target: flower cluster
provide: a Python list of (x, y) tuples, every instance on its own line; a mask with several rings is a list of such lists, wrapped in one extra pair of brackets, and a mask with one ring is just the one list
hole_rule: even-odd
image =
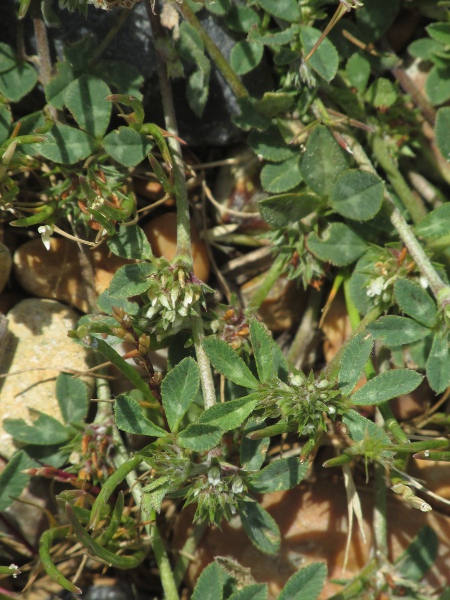
[(314, 436), (318, 429), (326, 430), (325, 414), (334, 420), (337, 414), (341, 412), (341, 395), (339, 390), (334, 389), (331, 383), (322, 376), (316, 379), (312, 371), (307, 378), (301, 371), (297, 371), (289, 377), (289, 385), (277, 379), (264, 386), (264, 395), (261, 403), (264, 409), (264, 417), (281, 417), (290, 424), (294, 423), (298, 432), (302, 435)]
[(217, 464), (210, 467), (206, 473), (196, 478), (193, 484), (189, 489), (186, 495), (185, 505), (196, 503), (197, 505), (195, 516), (195, 520), (207, 521), (220, 527), (220, 523), (224, 518), (229, 521), (237, 512), (239, 503), (248, 500), (246, 493), (246, 488), (242, 478), (236, 471), (232, 474), (227, 474), (227, 470), (222, 468), (221, 464)]
[(143, 313), (145, 318), (150, 321), (149, 326), (155, 329), (156, 333), (162, 335), (170, 328), (171, 335), (180, 330), (185, 319), (197, 315), (195, 305), (200, 299), (204, 305), (203, 294), (212, 290), (198, 278), (181, 263), (169, 263), (164, 257), (155, 261), (157, 269), (150, 277), (147, 295), (149, 302), (144, 308)]
[(249, 341), (250, 332), (247, 317), (238, 303), (237, 298), (232, 296), (229, 307), (221, 304), (214, 313), (214, 318), (210, 324), (211, 331), (228, 344), (235, 350), (243, 350), (249, 352), (250, 348)]
[[(387, 310), (394, 302), (394, 285), (397, 280), (412, 276), (416, 269), (415, 263), (407, 253), (405, 249), (399, 251), (393, 248), (389, 249), (380, 249), (380, 253), (379, 260), (375, 261), (370, 272), (364, 272), (369, 276), (366, 281), (366, 294), (376, 306), (380, 305)], [(419, 275), (417, 278), (418, 282), (422, 287), (426, 288), (428, 284), (425, 278)]]

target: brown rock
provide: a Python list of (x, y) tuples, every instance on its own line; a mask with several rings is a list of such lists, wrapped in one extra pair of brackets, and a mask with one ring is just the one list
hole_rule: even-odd
[[(3, 429), (2, 425), (5, 418), (22, 418), (30, 423), (28, 408), (36, 409), (60, 420), (61, 416), (55, 393), (55, 379), (62, 370), (67, 369), (83, 372), (90, 368), (89, 354), (87, 350), (76, 343), (67, 336), (67, 331), (75, 326), (78, 316), (74, 311), (63, 304), (52, 300), (27, 299), (16, 305), (8, 314), (9, 334), (2, 363), (0, 369), (0, 373), (9, 373), (8, 377), (0, 379), (0, 454), (9, 458), (15, 449), (11, 437)], [(92, 380), (89, 379), (90, 393), (92, 390)]]
[[(298, 321), (305, 305), (305, 294), (303, 288), (299, 287), (296, 282), (290, 281), (284, 277), (280, 277), (276, 282), (259, 308), (258, 312), (262, 319), (269, 329), (275, 332), (280, 332), (289, 330), (296, 321)], [(242, 297), (245, 305), (248, 305), (252, 298), (263, 282), (267, 274), (263, 273), (244, 284), (241, 288)]]
[[(142, 227), (148, 239), (155, 256), (159, 257), (163, 256), (170, 261), (174, 258), (176, 251), (176, 213), (165, 213), (145, 223)], [(206, 245), (201, 239), (198, 231), (191, 220), (191, 234), (192, 246), (191, 248), (194, 266), (194, 274), (201, 280), (206, 282), (208, 280), (210, 268), (208, 255)]]
[[(373, 494), (369, 487), (359, 491), (364, 519), (364, 527), (367, 543), (363, 543), (358, 527), (354, 524), (347, 568), (344, 573), (343, 567), (348, 526), (346, 494), (342, 480), (327, 473), (312, 483), (303, 482), (293, 490), (263, 495), (260, 503), (272, 516), (280, 527), (282, 541), (280, 551), (274, 556), (264, 555), (254, 547), (243, 531), (238, 518), (222, 525), (222, 531), (216, 528), (207, 529), (187, 572), (187, 583), (191, 588), (202, 570), (217, 556), (230, 556), (250, 570), (257, 582), (268, 583), (270, 600), (275, 599), (286, 582), (299, 568), (316, 561), (326, 562), (329, 579), (349, 579), (355, 576), (368, 561), (371, 555), (373, 536), (372, 528)], [(450, 565), (450, 519), (435, 512), (423, 513), (410, 507), (392, 494), (388, 498), (388, 523), (390, 560), (396, 560), (424, 524), (430, 525), (441, 539), (435, 566), (426, 575), (425, 581), (435, 590), (447, 582)], [(185, 510), (181, 513), (174, 541), (175, 548), (182, 548), (189, 525), (192, 521), (192, 511)], [(341, 589), (338, 584), (328, 581), (318, 599), (324, 600)]]
[[(77, 245), (68, 239), (52, 237), (50, 241), (50, 250), (46, 250), (40, 239), (35, 239), (27, 242), (18, 248), (14, 255), (14, 265), (15, 273), (20, 284), (27, 292), (35, 296), (54, 299), (66, 302), (84, 312), (89, 312), (86, 290), (86, 283), (83, 278), (82, 270), (79, 261)], [(89, 252), (95, 272), (95, 287), (97, 294), (102, 293), (108, 286), (116, 270), (129, 261), (111, 254), (105, 244)]]

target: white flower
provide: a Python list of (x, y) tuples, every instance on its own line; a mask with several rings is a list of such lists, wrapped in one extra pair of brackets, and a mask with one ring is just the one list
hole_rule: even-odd
[(214, 466), (209, 469), (208, 474), (208, 480), (211, 485), (216, 486), (221, 481), (220, 472), (219, 468), (216, 466)]
[(234, 494), (238, 494), (242, 492), (243, 490), (243, 482), (240, 476), (236, 475), (235, 475), (232, 480), (231, 485), (232, 483), (232, 491)]
[(384, 277), (380, 276), (370, 282), (368, 286), (366, 294), (370, 297), (379, 296), (385, 288), (385, 282)]
[(43, 225), (43, 226), (38, 227), (38, 233), (42, 234), (41, 235), (41, 238), (44, 245), (47, 250), (50, 250), (50, 238), (53, 232), (53, 228), (51, 226), (47, 225)]
[(429, 285), (428, 281), (422, 274), (419, 278), (419, 282), (420, 286), (424, 289), (427, 289)]

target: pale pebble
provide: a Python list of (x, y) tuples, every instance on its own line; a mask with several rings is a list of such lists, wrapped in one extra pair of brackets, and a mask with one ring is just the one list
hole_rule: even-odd
[[(62, 421), (55, 391), (55, 384), (58, 374), (65, 369), (84, 372), (92, 366), (90, 354), (88, 350), (77, 344), (67, 336), (68, 330), (75, 327), (78, 317), (75, 311), (57, 301), (40, 299), (26, 299), (15, 306), (8, 314), (9, 334), (0, 370), (2, 374), (9, 372), (10, 376), (0, 379), (0, 454), (8, 459), (16, 448), (11, 437), (3, 428), (3, 422), (5, 418), (24, 419), (31, 424), (28, 409), (36, 409)], [(87, 378), (90, 395), (93, 389), (93, 378)]]

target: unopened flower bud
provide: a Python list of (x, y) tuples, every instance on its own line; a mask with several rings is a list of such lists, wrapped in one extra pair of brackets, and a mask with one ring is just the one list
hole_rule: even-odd
[(221, 481), (220, 470), (217, 466), (214, 466), (209, 469), (208, 474), (208, 480), (211, 485), (216, 486)]
[(319, 389), (326, 389), (329, 387), (330, 383), (328, 380), (324, 379), (317, 382), (316, 387)]
[(235, 494), (240, 494), (243, 490), (243, 483), (242, 479), (239, 475), (235, 475), (233, 478), (231, 483), (232, 491)]

